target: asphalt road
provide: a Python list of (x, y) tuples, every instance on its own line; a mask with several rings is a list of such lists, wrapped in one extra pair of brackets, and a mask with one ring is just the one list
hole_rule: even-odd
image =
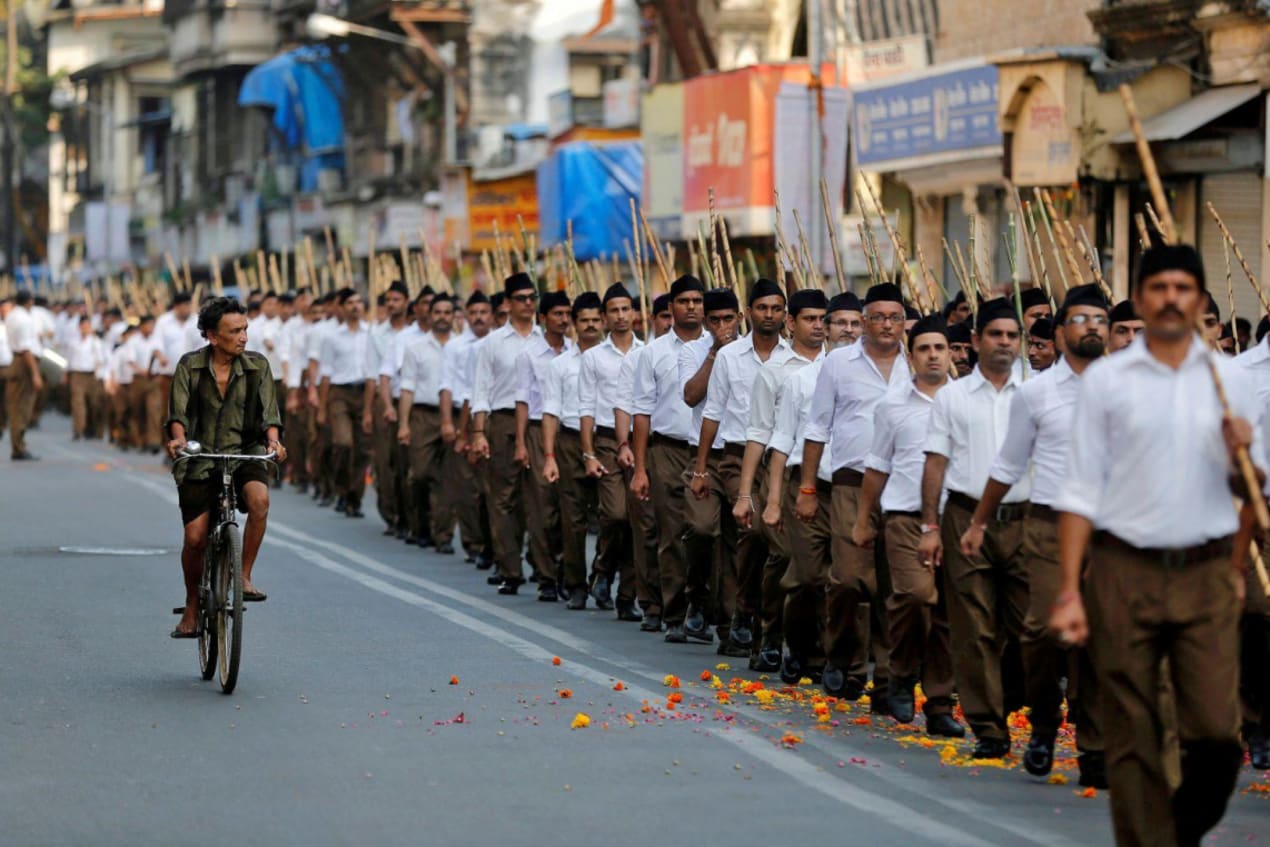
[[(811, 686), (790, 691), (773, 677), (761, 692), (742, 688), (759, 677), (703, 645), (673, 646), (597, 610), (580, 613), (538, 603), (532, 594), (499, 598), (471, 566), (386, 539), (370, 507), (365, 521), (345, 519), (289, 491), (276, 491), (257, 581), (271, 598), (248, 611), (242, 675), (233, 696), (198, 678), (194, 642), (169, 640), (172, 607), (181, 601), (179, 516), (172, 481), (156, 457), (120, 454), (97, 442), (71, 444), (64, 419), (51, 414), (29, 440), (39, 463), (0, 463), (0, 845), (443, 844), (447, 845), (758, 844), (801, 841), (874, 845), (1091, 845), (1111, 843), (1106, 795), (1080, 797), (1071, 761), (1064, 762), (1067, 785), (1034, 780), (1018, 769), (966, 767), (967, 741), (950, 750), (888, 720), (870, 721), (865, 707), (831, 705), (819, 722)], [(1270, 798), (1245, 789), (1258, 776), (1247, 769), (1214, 844), (1256, 844), (1270, 834)], [(571, 728), (580, 713), (591, 725)]]

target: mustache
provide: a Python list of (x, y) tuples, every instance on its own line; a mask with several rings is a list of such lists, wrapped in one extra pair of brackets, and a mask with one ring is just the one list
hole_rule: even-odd
[(1162, 317), (1170, 315), (1182, 318), (1185, 316), (1180, 309), (1175, 306), (1169, 305), (1162, 308), (1157, 314), (1158, 317)]

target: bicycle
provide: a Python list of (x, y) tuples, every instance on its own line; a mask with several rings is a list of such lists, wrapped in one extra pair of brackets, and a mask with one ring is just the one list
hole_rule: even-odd
[[(219, 681), (224, 694), (232, 693), (236, 685), (240, 666), (245, 608), (243, 598), (242, 542), (238, 524), (231, 461), (261, 461), (275, 466), (273, 452), (262, 455), (204, 454), (199, 443), (191, 440), (175, 461), (197, 458), (212, 460), (221, 473), (221, 489), (216, 523), (209, 530), (199, 591), (198, 651), (200, 672), (203, 680), (210, 680), (219, 671)], [(173, 611), (181, 614), (184, 609), (178, 608)]]

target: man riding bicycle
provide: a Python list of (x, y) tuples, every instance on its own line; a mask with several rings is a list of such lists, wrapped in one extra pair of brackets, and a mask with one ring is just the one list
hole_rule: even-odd
[[(198, 328), (209, 344), (180, 358), (170, 390), (167, 427), (169, 456), (175, 459), (190, 439), (201, 442), (207, 452), (247, 455), (274, 453), (279, 464), (287, 458), (280, 440), (282, 425), (277, 403), (274, 379), (264, 355), (246, 351), (247, 319), (244, 307), (234, 298), (217, 297), (205, 302), (198, 315)], [(185, 537), (181, 557), (187, 598), (180, 622), (170, 635), (173, 639), (198, 637), (199, 588), (212, 511), (216, 509), (221, 487), (212, 462), (195, 457), (173, 465)], [(245, 601), (264, 601), (267, 596), (252, 583), (252, 570), (265, 532), (269, 507), (268, 468), (261, 462), (243, 462), (232, 469), (238, 510), (247, 514), (242, 553)]]

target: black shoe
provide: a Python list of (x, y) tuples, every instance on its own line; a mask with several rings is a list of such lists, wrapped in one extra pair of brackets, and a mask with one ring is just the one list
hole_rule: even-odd
[(1034, 732), (1023, 755), (1023, 766), (1029, 774), (1040, 777), (1049, 775), (1053, 767), (1054, 739), (1040, 736)]
[(716, 651), (718, 655), (736, 658), (749, 658), (751, 654), (750, 648), (737, 645), (729, 638), (727, 639), (721, 639), (718, 647)]
[(587, 605), (587, 592), (585, 588), (578, 587), (569, 590), (569, 598), (567, 604), (567, 609), (572, 610), (585, 610)]
[(772, 673), (781, 669), (781, 652), (779, 648), (771, 647), (764, 647), (758, 654), (750, 656), (749, 669), (761, 673)]
[(914, 685), (910, 680), (896, 680), (894, 682), (889, 698), (892, 717), (900, 724), (908, 724), (913, 722), (915, 715), (915, 704)]
[(714, 638), (701, 612), (695, 608), (690, 608), (682, 627), (687, 637), (705, 643), (713, 643)]
[(539, 602), (545, 602), (554, 603), (558, 601), (558, 593), (555, 585), (548, 584), (539, 587), (537, 598)]
[(308, 493), (308, 487), (307, 483), (298, 483), (295, 487), (295, 493), (302, 495)]
[(425, 534), (419, 538), (418, 543), (420, 547), (425, 548), (434, 547), (435, 544), (430, 534)]
[(1247, 741), (1250, 763), (1252, 769), (1261, 771), (1270, 770), (1270, 737), (1259, 727), (1250, 728), (1246, 724), (1244, 734)]
[(619, 621), (628, 622), (639, 622), (643, 620), (643, 615), (636, 609), (635, 605), (632, 601), (619, 599), (616, 605), (616, 616)]
[(822, 683), (825, 691), (832, 696), (852, 702), (859, 700), (865, 690), (865, 684), (857, 678), (847, 676), (844, 671), (830, 664), (825, 664), (822, 674)]
[(382, 531), (382, 535), (387, 536), (396, 536), (397, 532), (396, 527), (388, 526)]
[(509, 580), (502, 583), (497, 590), (498, 595), (511, 596), (517, 595), (521, 583), (518, 581), (511, 581)]
[(660, 632), (662, 628), (662, 619), (659, 615), (644, 615), (640, 628), (644, 632)]
[(442, 555), (453, 555), (455, 552), (453, 545), (449, 543), (445, 543), (436, 547), (436, 553)]
[(796, 685), (805, 675), (802, 661), (797, 657), (792, 654), (786, 654), (782, 659), (780, 665), (780, 677), (783, 682), (789, 685)]
[(744, 649), (748, 652), (753, 647), (753, 633), (750, 624), (749, 617), (738, 612), (733, 617), (731, 624), (730, 639), (732, 644)]
[(934, 736), (960, 739), (965, 737), (965, 729), (950, 713), (940, 713), (927, 716), (926, 731), (928, 735)]
[(886, 694), (877, 694), (875, 688), (875, 693), (870, 696), (870, 713), (874, 716), (884, 717), (892, 715), (890, 697)]
[(420, 542), (418, 537), (411, 534), (407, 534), (402, 540), (408, 545), (419, 545)]
[(409, 531), (406, 527), (395, 527), (394, 534), (398, 540), (406, 541), (411, 535)]
[(976, 742), (971, 754), (971, 758), (976, 760), (991, 759), (1000, 759), (1006, 757), (1010, 752), (1010, 742), (1006, 739), (980, 738)]
[(341, 496), (336, 499), (334, 506), (335, 511), (340, 512), (344, 512), (347, 506), (347, 502), (345, 498)]
[(1107, 778), (1104, 753), (1090, 751), (1081, 753), (1078, 758), (1079, 776), (1078, 784), (1083, 787), (1090, 787), (1103, 790), (1109, 789)]
[(486, 581), (488, 585), (500, 585), (504, 582), (504, 578), (498, 574), (495, 574), (488, 576)]
[(27, 451), (22, 451), (24, 452), (16, 453), (11, 455), (11, 460), (16, 461), (38, 461), (38, 457)]
[(469, 552), (465, 552), (465, 558), (464, 560), (465, 564), (475, 564), (477, 560), (476, 555)]
[(611, 597), (611, 592), (609, 580), (604, 577), (596, 577), (591, 589), (591, 595), (594, 600), (598, 609), (603, 610), (611, 610), (615, 608)]
[(350, 505), (343, 511), (347, 518), (364, 518), (364, 513), (358, 506)]
[(687, 643), (688, 638), (686, 633), (685, 628), (682, 624), (673, 624), (668, 627), (664, 638), (665, 642), (678, 644)]
[(476, 570), (487, 570), (493, 567), (494, 564), (492, 555), (487, 553), (480, 553), (476, 559)]

